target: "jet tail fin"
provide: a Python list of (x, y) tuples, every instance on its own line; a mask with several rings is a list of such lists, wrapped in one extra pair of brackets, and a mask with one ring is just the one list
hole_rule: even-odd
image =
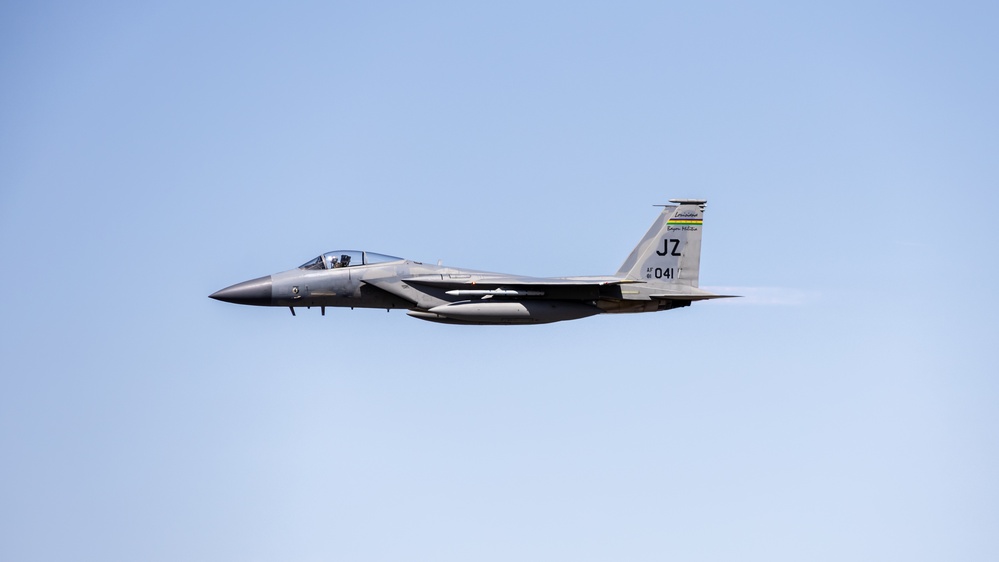
[(619, 269), (617, 275), (626, 279), (697, 288), (699, 280), (699, 267), (705, 200), (687, 199), (672, 199), (670, 205), (666, 205), (651, 227)]

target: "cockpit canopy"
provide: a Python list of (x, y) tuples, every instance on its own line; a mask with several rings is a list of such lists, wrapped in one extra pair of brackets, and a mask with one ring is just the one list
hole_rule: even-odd
[(371, 252), (352, 250), (336, 250), (321, 255), (300, 266), (299, 269), (313, 270), (334, 269), (339, 268), (382, 263), (403, 260), (403, 258), (386, 255)]

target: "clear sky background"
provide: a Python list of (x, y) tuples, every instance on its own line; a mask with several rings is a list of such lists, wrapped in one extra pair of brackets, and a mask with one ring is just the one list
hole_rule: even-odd
[[(683, 3), (502, 2), (494, 3), (46, 2), (5, 3), (0, 11), (0, 286), (5, 298), (0, 326), (0, 560), (768, 561), (999, 560), (999, 379), (994, 212), (999, 199), (999, 9), (995, 2)], [(537, 327), (461, 327), (419, 322), (398, 311), (289, 311), (231, 305), (206, 298), (224, 286), (297, 266), (325, 250), (357, 248), (457, 266), (530, 275), (594, 275), (614, 272), (669, 198), (707, 198), (701, 285), (747, 297), (656, 314), (612, 315)]]

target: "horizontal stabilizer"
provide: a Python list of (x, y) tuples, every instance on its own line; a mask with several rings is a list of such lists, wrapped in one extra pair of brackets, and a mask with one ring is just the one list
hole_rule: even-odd
[(695, 301), (728, 298), (741, 298), (737, 295), (726, 295), (704, 294), (658, 294), (656, 295), (651, 295), (650, 298), (664, 300), (672, 300)]
[(689, 287), (679, 291), (671, 291), (650, 295), (650, 298), (663, 300), (692, 301), (697, 301), (724, 298), (736, 298), (739, 296), (731, 295), (719, 295), (697, 288)]

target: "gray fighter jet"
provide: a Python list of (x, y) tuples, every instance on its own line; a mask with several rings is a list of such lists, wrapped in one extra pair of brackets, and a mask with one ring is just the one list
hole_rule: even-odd
[(324, 253), (297, 268), (232, 285), (209, 296), (214, 299), (237, 304), (289, 307), (294, 316), (296, 307), (319, 307), (324, 315), (326, 307), (404, 309), (414, 318), (440, 323), (478, 325), (538, 324), (583, 318), (603, 313), (653, 312), (688, 306), (694, 301), (728, 297), (698, 289), (699, 267), (705, 200), (672, 199), (614, 276), (539, 278), (471, 270), (423, 263), (366, 251), (340, 250)]

